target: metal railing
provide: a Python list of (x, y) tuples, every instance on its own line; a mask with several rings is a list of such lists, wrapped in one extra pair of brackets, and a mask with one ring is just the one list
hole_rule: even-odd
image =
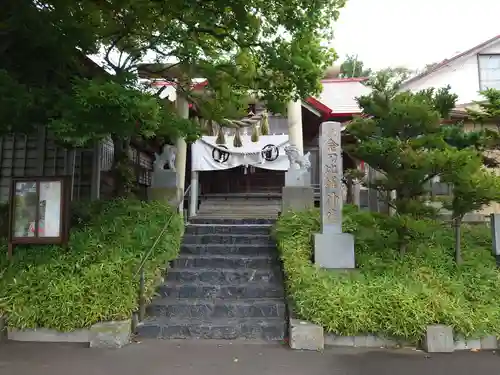
[[(145, 272), (144, 268), (146, 263), (161, 239), (166, 232), (172, 220), (173, 216), (170, 216), (149, 250), (145, 253), (135, 274), (134, 273), (134, 278), (139, 275), (139, 293), (138, 299), (139, 303), (138, 318), (139, 322), (144, 320), (146, 309), (145, 286)], [(187, 215), (187, 212), (183, 210), (183, 203), (186, 196), (190, 193), (191, 186), (189, 185), (187, 189), (183, 192), (181, 197), (174, 202), (173, 207), (177, 207), (178, 212), (182, 215)]]

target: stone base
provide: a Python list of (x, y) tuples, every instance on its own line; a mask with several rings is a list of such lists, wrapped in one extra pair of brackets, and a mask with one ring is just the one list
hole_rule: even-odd
[(310, 171), (297, 169), (289, 169), (285, 174), (285, 186), (296, 187), (305, 187), (311, 185), (311, 175)]
[(310, 186), (285, 186), (282, 190), (282, 213), (290, 211), (298, 212), (308, 210), (314, 208), (314, 189)]
[(289, 344), (292, 349), (320, 351), (324, 349), (324, 332), (322, 327), (318, 325), (305, 321), (297, 319), (290, 319), (289, 324)]
[(427, 329), (423, 344), (425, 351), (432, 353), (450, 353), (455, 350), (455, 346), (452, 327), (443, 325), (432, 325), (427, 327)]
[(148, 200), (152, 201), (153, 200), (170, 203), (175, 202), (178, 196), (178, 189), (174, 187), (175, 188), (161, 188), (155, 187), (157, 188), (148, 188)]
[(355, 269), (354, 236), (348, 233), (328, 233), (318, 233), (314, 235), (314, 262), (322, 268), (331, 269)]
[(61, 332), (56, 330), (43, 328), (31, 329), (24, 329), (20, 330), (15, 328), (8, 328), (8, 339), (13, 341), (34, 342), (54, 342), (77, 343), (89, 343), (89, 329), (82, 329), (70, 332)]
[(480, 339), (481, 349), (484, 350), (494, 350), (498, 349), (498, 340), (496, 336), (494, 335), (489, 335), (491, 336), (486, 336)]
[(177, 184), (177, 172), (169, 170), (160, 170), (152, 172), (152, 177), (151, 186), (155, 188), (176, 188)]
[(386, 349), (403, 347), (412, 345), (409, 342), (393, 339), (381, 337), (375, 335), (357, 336), (342, 336), (330, 334), (326, 334), (325, 337), (325, 346), (346, 347), (374, 348), (388, 348)]
[(91, 348), (120, 348), (129, 343), (131, 335), (131, 319), (124, 321), (119, 321), (99, 323), (94, 325), (88, 329), (81, 329), (70, 332), (61, 332), (56, 330), (43, 328), (31, 329), (22, 329), (8, 328), (7, 340), (30, 342), (54, 342), (77, 343), (89, 343)]
[(130, 342), (131, 332), (131, 320), (124, 321), (115, 321), (99, 323), (94, 325), (90, 328), (89, 342), (91, 348), (120, 348), (126, 345)]

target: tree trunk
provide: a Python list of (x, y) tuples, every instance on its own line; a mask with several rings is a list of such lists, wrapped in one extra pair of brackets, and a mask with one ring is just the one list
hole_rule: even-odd
[(402, 227), (401, 227), (396, 230), (396, 232), (398, 237), (399, 251), (400, 255), (403, 257), (406, 253), (407, 248), (408, 244), (406, 236), (407, 232), (406, 228)]
[(347, 176), (346, 181), (347, 194), (346, 195), (346, 203), (349, 204), (353, 204), (354, 201), (353, 196), (353, 179), (351, 176)]
[(454, 220), (454, 224), (455, 244), (455, 260), (457, 264), (462, 264), (463, 261), (461, 251), (461, 226), (462, 218), (461, 216), (457, 216)]
[(112, 135), (114, 149), (112, 169), (113, 181), (113, 197), (125, 197), (131, 192), (131, 178), (129, 154), (130, 140), (121, 138), (116, 135)]
[(399, 252), (401, 257), (404, 257), (406, 253), (407, 247), (407, 243), (405, 239), (401, 240), (400, 239), (399, 248)]

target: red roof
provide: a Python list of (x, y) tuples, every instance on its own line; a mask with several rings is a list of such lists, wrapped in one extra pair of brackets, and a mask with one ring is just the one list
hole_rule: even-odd
[(500, 34), (494, 37), (471, 48), (466, 51), (459, 54), (449, 59), (446, 59), (435, 65), (429, 69), (418, 75), (409, 79), (402, 84), (404, 85), (413, 82), (422, 78), (442, 68), (450, 63), (470, 54), (476, 51), (476, 50), (480, 50), (486, 47), (490, 44), (500, 39)]
[[(339, 117), (352, 115), (352, 113), (334, 113), (333, 109), (323, 103), (317, 99), (311, 96), (304, 101), (319, 112), (324, 119), (335, 117)], [(320, 81), (323, 83), (331, 83), (354, 82), (364, 82), (369, 78), (363, 77), (358, 78), (340, 78), (324, 79)], [(175, 83), (168, 81), (155, 81), (151, 84), (154, 86), (171, 86), (175, 85)], [(193, 84), (193, 89), (201, 89), (209, 84), (207, 80)]]

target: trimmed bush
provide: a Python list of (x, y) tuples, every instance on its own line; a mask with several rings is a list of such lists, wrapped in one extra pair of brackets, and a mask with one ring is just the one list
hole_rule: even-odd
[(432, 221), (416, 221), (411, 225), (415, 235), (408, 247), (408, 254), (402, 258), (398, 253), (397, 237), (388, 218), (381, 215), (359, 211), (346, 206), (343, 231), (355, 234), (357, 271), (343, 272), (320, 269), (311, 263), (313, 247), (312, 235), (320, 230), (319, 214), (317, 210), (304, 213), (292, 213), (282, 216), (277, 223), (275, 233), (285, 269), (287, 289), (296, 316), (323, 326), (326, 331), (341, 335), (374, 334), (417, 342), (423, 337), (428, 324), (444, 324), (452, 326), (455, 333), (470, 337), (500, 333), (500, 273), (491, 254), (491, 233), (486, 226), (466, 226), (463, 231), (463, 265), (457, 266), (453, 259), (453, 246), (454, 242), (452, 230), (441, 223)]
[[(80, 207), (73, 210), (73, 222), (79, 226), (72, 230), (68, 250), (55, 246), (16, 246), (12, 264), (5, 260), (5, 256), (0, 257), (0, 316), (3, 312), (9, 316), (9, 326), (20, 328), (49, 328), (65, 331), (88, 327), (97, 322), (128, 319), (137, 307), (139, 278), (134, 276), (144, 254), (149, 250), (167, 222), (168, 228), (146, 264), (146, 286), (148, 299), (152, 297), (155, 285), (167, 262), (177, 256), (183, 231), (183, 222), (174, 209), (159, 202), (144, 202), (126, 199), (95, 203), (86, 208)], [(5, 254), (5, 246), (0, 250)]]

